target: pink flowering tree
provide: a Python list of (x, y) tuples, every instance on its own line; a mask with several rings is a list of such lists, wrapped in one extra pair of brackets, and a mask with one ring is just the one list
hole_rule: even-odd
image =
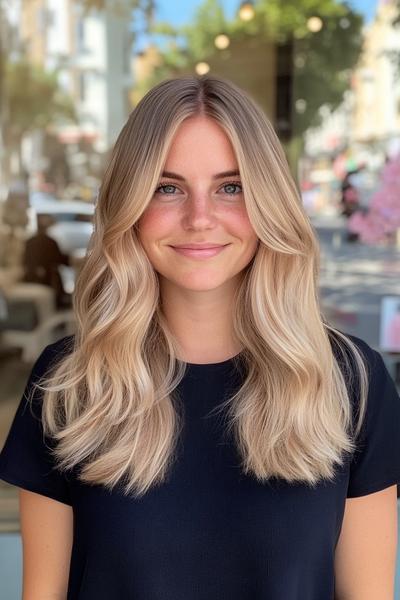
[(383, 242), (387, 242), (392, 239), (398, 228), (400, 228), (400, 154), (387, 162), (383, 168), (381, 180), (381, 185), (371, 198), (367, 212), (357, 211), (348, 219), (348, 230), (353, 233), (357, 233), (361, 242), (368, 244), (373, 244)]

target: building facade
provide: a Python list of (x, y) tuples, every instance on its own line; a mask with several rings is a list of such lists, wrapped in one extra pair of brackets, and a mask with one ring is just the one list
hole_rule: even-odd
[(61, 140), (67, 143), (85, 138), (93, 142), (95, 149), (99, 152), (106, 152), (115, 141), (118, 134), (130, 111), (129, 91), (133, 84), (130, 63), (131, 48), (133, 39), (129, 28), (130, 20), (114, 13), (111, 9), (102, 11), (91, 10), (88, 14), (84, 14), (82, 4), (69, 0), (22, 0), (21, 7), (20, 34), (22, 43), (30, 60), (49, 69), (58, 69), (60, 86), (71, 97), (76, 108), (79, 122), (76, 126), (60, 126), (58, 133)]

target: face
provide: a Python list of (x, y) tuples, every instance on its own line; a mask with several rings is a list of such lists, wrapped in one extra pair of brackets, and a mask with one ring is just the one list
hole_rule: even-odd
[[(258, 239), (248, 218), (235, 155), (231, 144), (222, 128), (209, 117), (197, 116), (185, 120), (180, 126), (172, 142), (163, 173), (153, 197), (138, 223), (139, 238), (152, 265), (160, 276), (160, 284), (176, 286), (186, 290), (203, 291), (232, 286), (253, 257), (257, 249)], [(190, 252), (176, 246), (207, 244), (220, 247), (216, 250), (198, 250)]]

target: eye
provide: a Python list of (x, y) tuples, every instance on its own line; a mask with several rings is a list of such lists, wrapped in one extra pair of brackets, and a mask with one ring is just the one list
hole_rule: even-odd
[[(242, 192), (242, 186), (240, 182), (228, 182), (223, 185), (221, 189), (224, 189), (225, 193), (229, 196), (234, 196)], [(178, 187), (170, 183), (161, 184), (155, 189), (155, 193), (159, 193), (161, 195), (174, 195)], [(239, 191), (235, 192), (235, 188), (240, 188)]]
[[(164, 184), (160, 185), (156, 188), (155, 193), (161, 193), (159, 194), (164, 195), (172, 194), (175, 192), (170, 190), (172, 187), (174, 190), (178, 188), (177, 187), (172, 184)], [(161, 189), (167, 189), (167, 191), (165, 192), (160, 192)]]
[[(227, 194), (232, 196), (235, 195), (236, 195), (242, 192), (242, 186), (240, 182), (227, 182), (221, 187), (224, 188), (226, 190), (227, 187), (229, 191), (226, 191)], [(231, 189), (236, 187), (239, 187), (240, 189), (237, 193), (233, 193), (235, 192)]]

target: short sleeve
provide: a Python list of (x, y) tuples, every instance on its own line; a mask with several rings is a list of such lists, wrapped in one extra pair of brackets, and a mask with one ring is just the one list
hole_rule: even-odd
[(46, 346), (34, 364), (30, 374), (6, 439), (5, 444), (0, 454), (0, 479), (19, 487), (54, 499), (72, 506), (70, 491), (70, 475), (59, 471), (54, 464), (54, 459), (50, 453), (51, 441), (43, 435), (43, 430), (41, 422), (41, 403), (42, 391), (36, 388), (33, 393), (31, 403), (28, 399), (32, 392), (33, 383), (45, 374), (48, 368), (54, 364), (63, 353), (65, 348), (64, 341), (70, 340), (71, 335), (53, 344)]
[(350, 473), (347, 494), (349, 498), (370, 494), (400, 483), (400, 398), (393, 380), (388, 371), (380, 353), (372, 349), (369, 345), (362, 341), (362, 349), (367, 359), (369, 372), (369, 388), (366, 413), (361, 430), (357, 439), (357, 449), (352, 457), (350, 465)]

